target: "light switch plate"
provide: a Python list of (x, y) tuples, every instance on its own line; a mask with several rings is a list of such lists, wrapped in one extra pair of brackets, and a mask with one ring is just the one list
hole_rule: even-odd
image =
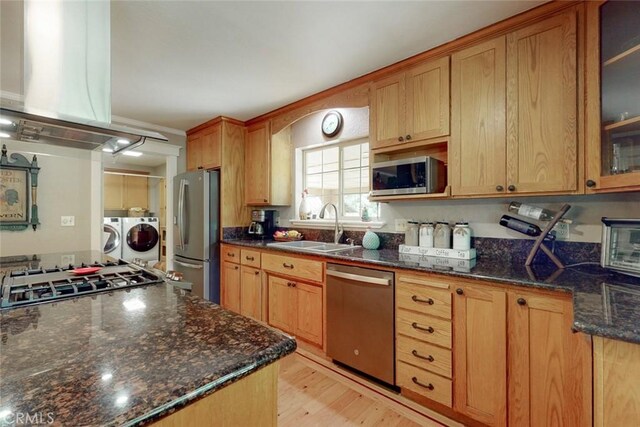
[(552, 230), (555, 232), (556, 239), (559, 240), (568, 240), (570, 236), (570, 225), (565, 223), (559, 222), (554, 226)]
[(75, 226), (75, 216), (61, 216), (61, 226), (66, 226), (71, 227)]
[(406, 231), (407, 221), (406, 219), (395, 219), (395, 231), (398, 232), (404, 232)]

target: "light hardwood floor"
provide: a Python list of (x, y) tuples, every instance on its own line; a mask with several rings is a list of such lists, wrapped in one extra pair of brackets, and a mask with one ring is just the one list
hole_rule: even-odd
[(282, 427), (287, 426), (386, 426), (443, 426), (438, 423), (413, 411), (401, 410), (389, 399), (383, 396), (333, 372), (326, 367), (295, 352), (281, 361), (278, 388), (278, 425)]

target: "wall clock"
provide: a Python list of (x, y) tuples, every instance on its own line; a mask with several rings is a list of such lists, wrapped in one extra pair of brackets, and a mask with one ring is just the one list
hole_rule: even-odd
[(332, 137), (338, 134), (342, 128), (343, 123), (343, 119), (341, 114), (337, 111), (329, 111), (325, 116), (322, 121), (322, 131), (324, 135), (328, 137)]

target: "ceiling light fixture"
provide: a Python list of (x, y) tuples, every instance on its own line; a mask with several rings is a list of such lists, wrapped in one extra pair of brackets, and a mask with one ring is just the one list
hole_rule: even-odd
[(119, 139), (118, 138), (117, 143), (122, 145), (126, 145), (130, 144), (130, 141), (126, 139)]
[(9, 134), (4, 132), (0, 132), (0, 138), (9, 138), (12, 136)]
[(143, 155), (143, 153), (142, 152), (134, 151), (126, 151), (121, 154), (132, 157), (139, 157)]
[(109, 153), (113, 153), (113, 149), (109, 148), (103, 148), (102, 151), (105, 152)]

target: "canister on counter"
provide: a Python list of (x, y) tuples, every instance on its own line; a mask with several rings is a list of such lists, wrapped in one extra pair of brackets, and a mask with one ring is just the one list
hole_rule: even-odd
[(444, 221), (438, 221), (435, 227), (434, 234), (434, 247), (436, 248), (451, 249), (451, 229), (448, 223)]
[(419, 246), (419, 223), (416, 221), (408, 221), (407, 224), (405, 234), (405, 245), (412, 246)]
[(426, 222), (421, 224), (419, 234), (419, 246), (427, 248), (434, 248), (434, 224), (431, 222)]
[(468, 222), (460, 221), (456, 223), (456, 224), (453, 230), (453, 249), (460, 250), (469, 250), (471, 247), (471, 231)]

